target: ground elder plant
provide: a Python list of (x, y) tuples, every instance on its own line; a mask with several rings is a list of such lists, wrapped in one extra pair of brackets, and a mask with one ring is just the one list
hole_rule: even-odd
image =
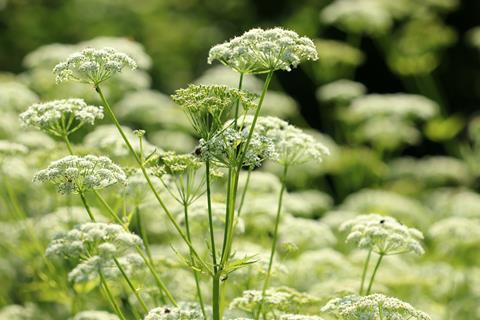
[[(37, 51), (25, 60), (29, 67), (57, 62), (52, 75), (58, 83), (76, 83), (86, 95), (39, 102), (34, 95), (20, 108), (13, 102), (23, 128), (43, 136), (33, 141), (50, 141), (49, 151), (18, 139), (0, 139), (0, 164), (21, 159), (35, 184), (22, 192), (11, 186), (8, 175), (2, 173), (2, 186), (8, 199), (1, 199), (0, 205), (16, 213), (0, 224), (0, 236), (14, 235), (18, 241), (28, 242), (35, 248), (19, 254), (20, 258), (36, 256), (35, 264), (19, 277), (40, 279), (40, 289), (31, 286), (32, 296), (41, 296), (40, 305), (63, 299), (62, 307), (55, 308), (59, 319), (84, 320), (212, 320), (229, 319), (272, 320), (377, 319), (431, 319), (428, 315), (406, 302), (376, 292), (389, 290), (376, 276), (386, 256), (424, 255), (423, 234), (389, 216), (378, 214), (362, 214), (360, 206), (347, 212), (334, 211), (334, 198), (319, 190), (294, 190), (297, 173), (311, 170), (322, 172), (341, 159), (333, 157), (339, 146), (323, 136), (298, 126), (296, 101), (281, 92), (274, 93), (268, 103), (270, 84), (277, 72), (287, 72), (318, 59), (317, 48), (312, 40), (293, 31), (277, 27), (270, 29), (255, 28), (210, 49), (207, 62), (230, 80), (236, 78), (234, 87), (222, 84), (190, 84), (175, 91), (171, 97), (140, 87), (138, 92), (117, 92), (110, 84), (127, 71), (148, 67), (153, 63), (139, 44), (112, 38), (99, 38), (76, 45), (52, 45)], [(425, 98), (408, 95), (365, 95), (367, 89), (361, 84), (345, 79), (325, 85), (317, 92), (320, 100), (349, 110), (348, 123), (375, 129), (371, 136), (357, 138), (356, 142), (368, 141), (375, 145), (385, 123), (395, 121), (417, 133), (414, 124), (437, 116), (437, 104)], [(335, 1), (321, 18), (343, 30), (365, 26), (361, 34), (382, 34), (390, 28), (390, 20), (364, 9), (381, 7), (367, 5), (346, 9), (346, 1)], [(38, 306), (16, 306), (8, 300), (9, 306), (0, 310), (0, 315), (20, 314), (19, 319), (35, 319), (31, 312)], [(42, 205), (31, 218), (24, 212), (22, 201), (31, 197)], [(446, 237), (447, 229), (440, 221), (428, 234), (434, 238)], [(187, 148), (165, 140), (180, 135), (196, 145)], [(367, 254), (361, 268), (357, 268), (357, 251), (349, 252), (353, 246)], [(285, 103), (289, 121), (271, 115)], [(158, 147), (154, 141), (162, 141), (161, 146), (174, 145), (176, 150), (191, 149), (182, 154)], [(347, 277), (335, 289), (330, 288), (338, 274)], [(15, 256), (10, 241), (5, 243), (9, 256)], [(327, 178), (315, 174), (326, 187), (331, 185)], [(43, 285), (56, 294), (43, 294)], [(4, 268), (16, 276), (16, 268)], [(373, 126), (372, 119), (385, 122)], [(346, 244), (338, 241), (346, 233)], [(378, 257), (374, 266), (370, 263), (373, 256)], [(103, 42), (118, 48), (102, 47)]]

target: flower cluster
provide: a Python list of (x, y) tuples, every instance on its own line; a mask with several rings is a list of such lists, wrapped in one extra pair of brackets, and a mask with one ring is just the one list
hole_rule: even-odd
[(165, 173), (174, 175), (178, 174), (182, 174), (191, 171), (196, 171), (202, 166), (202, 162), (198, 158), (191, 154), (177, 154), (173, 152), (166, 152), (159, 155), (159, 160)]
[(22, 144), (17, 143), (6, 140), (0, 140), (0, 157), (5, 156), (12, 156), (21, 154), (25, 154), (28, 152), (28, 148)]
[(89, 222), (75, 226), (75, 228), (69, 231), (57, 234), (47, 247), (46, 254), (49, 257), (59, 257), (74, 261), (81, 261), (77, 265), (69, 274), (69, 280), (76, 283), (89, 281), (97, 277), (99, 271), (103, 272), (106, 277), (111, 278), (115, 278), (120, 275), (112, 259), (116, 257), (127, 273), (132, 273), (137, 269), (143, 265), (143, 260), (138, 254), (129, 252), (132, 248), (144, 246), (141, 238), (125, 230), (122, 226), (115, 224)]
[(340, 231), (348, 232), (347, 241), (355, 243), (358, 247), (370, 249), (379, 254), (384, 255), (392, 255), (412, 252), (421, 255), (425, 252), (418, 240), (423, 239), (423, 234), (418, 230), (413, 228), (409, 228), (401, 224), (393, 218), (376, 214), (367, 214), (358, 216), (344, 223), (340, 227)]
[[(207, 141), (203, 139), (200, 140), (200, 156), (205, 160), (209, 159), (219, 166), (236, 166), (239, 156), (239, 150), (242, 150), (246, 144), (248, 139), (248, 130), (237, 130), (228, 126), (222, 133)], [(259, 167), (266, 160), (276, 160), (278, 156), (273, 142), (270, 138), (254, 132), (250, 141), (248, 148), (245, 152), (243, 157), (242, 166), (252, 168)]]
[[(259, 117), (256, 124), (255, 131), (259, 136), (266, 137), (272, 141), (275, 147), (275, 151), (278, 155), (277, 161), (284, 166), (289, 165), (297, 165), (307, 162), (311, 160), (322, 161), (323, 157), (329, 154), (328, 148), (301, 130), (276, 117)], [(249, 129), (253, 121), (253, 117), (247, 116), (243, 123)]]
[(334, 25), (345, 32), (357, 34), (363, 33), (375, 36), (386, 33), (391, 27), (393, 23), (392, 18), (382, 5), (381, 1), (359, 0), (336, 0), (324, 8), (320, 16), (321, 19), (324, 23)]
[(319, 88), (317, 92), (317, 98), (321, 101), (332, 103), (340, 103), (338, 104), (348, 103), (354, 99), (360, 97), (366, 93), (366, 88), (363, 84), (350, 80), (342, 79), (327, 84)]
[(88, 311), (83, 311), (76, 314), (71, 320), (119, 320), (118, 316), (115, 315), (105, 311), (90, 310)]
[(405, 319), (420, 320), (432, 320), (425, 312), (419, 311), (409, 304), (398, 299), (380, 294), (373, 294), (366, 296), (359, 296), (353, 295), (330, 300), (322, 309), (323, 312), (330, 312), (345, 320), (356, 320), (361, 319), (382, 320), (380, 319), (389, 320)]
[(318, 55), (314, 44), (308, 37), (301, 37), (295, 32), (278, 28), (264, 30), (257, 28), (249, 30), (242, 35), (234, 38), (227, 42), (212, 47), (209, 53), (208, 62), (212, 63), (215, 59), (240, 73), (247, 74), (258, 74), (282, 70), (290, 71), (302, 62), (308, 60), (318, 60)]
[(375, 116), (393, 117), (398, 118), (416, 120), (416, 119), (425, 120), (432, 118), (439, 112), (439, 106), (433, 101), (423, 96), (418, 95), (397, 93), (398, 94), (371, 94), (357, 98), (353, 102), (350, 108), (353, 117), (358, 121), (363, 121)]
[(57, 136), (67, 135), (79, 129), (85, 124), (93, 125), (96, 120), (103, 119), (103, 108), (100, 106), (87, 105), (83, 99), (63, 99), (61, 100), (55, 100), (44, 103), (37, 103), (32, 105), (24, 112), (20, 116), (21, 124), (25, 127), (32, 127)]
[(213, 135), (222, 128), (225, 121), (238, 101), (243, 107), (245, 111), (252, 109), (256, 107), (255, 100), (257, 95), (241, 90), (235, 89), (220, 85), (190, 85), (185, 89), (178, 89), (172, 97), (175, 103), (181, 106), (188, 117), (196, 133), (201, 137), (208, 140)]
[(148, 314), (145, 316), (144, 320), (200, 320), (204, 319), (204, 318), (198, 305), (193, 303), (180, 303), (178, 307), (174, 307), (168, 306), (160, 307), (150, 310)]
[(97, 85), (104, 81), (109, 79), (113, 75), (120, 72), (125, 68), (136, 69), (137, 66), (134, 60), (127, 55), (109, 47), (101, 49), (87, 48), (79, 52), (73, 54), (68, 57), (67, 60), (58, 64), (54, 67), (53, 71), (56, 76), (56, 80), (58, 83), (72, 80)]
[(309, 315), (295, 314), (288, 313), (280, 315), (279, 320), (323, 320), (323, 318), (313, 315)]
[(437, 222), (430, 227), (428, 234), (434, 241), (434, 243), (441, 243), (441, 251), (444, 253), (450, 253), (455, 255), (459, 254), (461, 249), (477, 249), (480, 245), (480, 228), (479, 219), (459, 217), (450, 217), (445, 219), (444, 219)]
[(264, 296), (260, 290), (250, 290), (244, 291), (242, 296), (234, 299), (230, 305), (230, 309), (237, 309), (252, 313), (256, 311), (263, 299), (263, 310), (268, 311), (294, 312), (301, 306), (311, 305), (318, 302), (317, 298), (308, 294), (299, 292), (291, 288), (285, 287), (279, 287), (277, 288), (271, 288), (266, 291)]
[(53, 162), (45, 169), (38, 172), (34, 177), (34, 182), (51, 183), (57, 185), (58, 190), (61, 194), (80, 193), (89, 190), (93, 190), (102, 189), (117, 183), (125, 183), (126, 176), (122, 169), (111, 161), (108, 157), (102, 156), (99, 157), (91, 155), (85, 156), (68, 156)]
[(29, 105), (34, 103), (38, 101), (38, 96), (27, 87), (19, 82), (10, 81), (8, 82), (2, 82), (0, 89), (0, 108), (2, 112), (7, 111), (15, 111), (23, 110)]

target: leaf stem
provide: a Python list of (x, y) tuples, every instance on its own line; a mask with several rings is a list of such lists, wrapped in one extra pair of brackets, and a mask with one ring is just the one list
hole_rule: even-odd
[(270, 254), (268, 267), (266, 275), (264, 281), (262, 289), (262, 298), (258, 307), (256, 315), (256, 320), (258, 320), (259, 316), (262, 312), (263, 305), (264, 303), (266, 290), (268, 289), (270, 280), (271, 274), (278, 238), (278, 232), (281, 219), (281, 211), (283, 202), (283, 198), (286, 188), (286, 181), (288, 169), (288, 165), (285, 165), (284, 168), (281, 181), (282, 181), (281, 189), (279, 195), (278, 203), (274, 228), (272, 244)]
[(123, 314), (121, 310), (115, 300), (112, 294), (106, 281), (102, 271), (100, 270), (99, 269), (99, 274), (101, 282), (108, 299), (114, 310), (121, 320), (127, 320), (125, 316)]

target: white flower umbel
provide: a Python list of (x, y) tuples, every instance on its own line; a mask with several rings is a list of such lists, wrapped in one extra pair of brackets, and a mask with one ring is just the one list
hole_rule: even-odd
[[(208, 141), (200, 139), (200, 156), (205, 160), (209, 160), (219, 166), (231, 167), (238, 166), (238, 152), (246, 143), (248, 139), (248, 130), (237, 130), (231, 127), (229, 127)], [(241, 166), (252, 168), (259, 167), (266, 160), (275, 160), (278, 158), (273, 141), (269, 138), (257, 133), (253, 133), (248, 147), (243, 158)]]
[(17, 112), (23, 110), (29, 105), (34, 103), (39, 100), (38, 96), (27, 87), (23, 84), (18, 82), (12, 81), (2, 82), (0, 88), (0, 109), (2, 112), (9, 111)]
[(280, 315), (279, 320), (323, 320), (323, 318), (315, 315), (309, 315), (297, 314), (288, 313)]
[(424, 254), (424, 250), (420, 244), (419, 240), (423, 239), (423, 234), (418, 230), (414, 228), (410, 228), (401, 224), (395, 219), (391, 217), (374, 214), (361, 215), (344, 223), (340, 226), (340, 230), (348, 233), (346, 241), (354, 243), (360, 248), (370, 249), (379, 254), (384, 255), (390, 255), (401, 254), (411, 252), (420, 255)]
[(76, 131), (86, 124), (93, 125), (96, 120), (103, 119), (103, 107), (99, 106), (88, 105), (83, 99), (64, 99), (60, 100), (55, 100), (43, 103), (37, 103), (32, 105), (24, 112), (20, 116), (20, 120), (23, 127), (32, 127), (57, 136), (62, 137), (70, 134)]
[[(277, 161), (284, 166), (297, 165), (313, 160), (320, 161), (329, 154), (328, 148), (300, 129), (289, 124), (285, 121), (275, 117), (259, 117), (256, 124), (255, 131), (259, 136), (271, 139), (275, 147), (275, 151), (278, 155)], [(254, 118), (248, 115), (243, 123), (248, 129)]]
[(317, 298), (306, 293), (302, 293), (287, 287), (280, 287), (276, 288), (267, 289), (262, 295), (262, 290), (250, 290), (244, 291), (241, 297), (233, 299), (230, 305), (230, 309), (239, 309), (253, 314), (257, 311), (260, 304), (263, 304), (263, 311), (267, 314), (271, 312), (273, 313), (278, 312), (295, 312), (299, 307), (304, 306), (311, 305), (319, 301)]
[(418, 320), (431, 320), (430, 316), (424, 312), (416, 310), (414, 307), (409, 304), (398, 299), (380, 294), (373, 294), (364, 297), (354, 295), (333, 299), (328, 302), (322, 309), (322, 311), (331, 313), (344, 320), (357, 320), (361, 319), (376, 320), (399, 320), (403, 319)]
[(76, 314), (71, 320), (120, 320), (120, 318), (114, 314), (104, 311), (93, 310), (89, 310), (87, 311), (83, 311)]
[(134, 70), (137, 66), (134, 60), (127, 55), (112, 48), (107, 47), (102, 49), (87, 48), (71, 55), (65, 61), (58, 64), (54, 67), (53, 71), (56, 76), (57, 83), (68, 81), (77, 81), (92, 84), (96, 86), (112, 77), (113, 75), (122, 71), (122, 69), (127, 68)]
[(361, 83), (345, 79), (341, 79), (327, 84), (322, 86), (317, 90), (316, 95), (320, 101), (335, 104), (346, 104), (354, 99), (364, 95), (367, 90), (365, 86)]
[(59, 193), (63, 194), (76, 193), (82, 193), (89, 190), (97, 190), (102, 189), (117, 183), (125, 183), (126, 179), (126, 175), (120, 167), (112, 162), (108, 157), (102, 156), (99, 157), (91, 155), (85, 156), (68, 156), (56, 161), (52, 162), (47, 168), (40, 171), (34, 176), (34, 182), (51, 183), (57, 185)]
[(0, 159), (5, 156), (7, 156), (24, 155), (28, 153), (28, 149), (25, 145), (13, 142), (6, 140), (0, 140)]
[(144, 320), (203, 320), (204, 318), (201, 311), (199, 305), (192, 303), (179, 303), (178, 307), (168, 306), (160, 307), (150, 310), (148, 314), (145, 316)]
[(295, 32), (276, 27), (272, 29), (263, 29), (257, 28), (249, 30), (242, 35), (222, 44), (217, 45), (211, 48), (209, 53), (208, 64), (217, 60), (240, 73), (245, 74), (258, 74), (272, 72), (278, 70), (284, 70), (289, 71), (294, 68), (302, 62), (308, 60), (318, 60), (318, 55), (315, 46), (311, 39), (305, 37), (301, 37)]
[(191, 85), (185, 89), (178, 89), (172, 97), (175, 102), (180, 105), (189, 119), (196, 133), (202, 138), (207, 140), (221, 129), (226, 119), (229, 117), (237, 102), (241, 104), (245, 112), (256, 107), (255, 99), (256, 95), (248, 92), (219, 85)]

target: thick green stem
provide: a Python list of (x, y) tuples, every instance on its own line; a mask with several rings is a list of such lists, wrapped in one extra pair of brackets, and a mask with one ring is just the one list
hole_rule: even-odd
[(262, 312), (265, 296), (266, 290), (268, 289), (271, 276), (271, 272), (272, 270), (274, 257), (275, 255), (278, 238), (278, 232), (281, 219), (281, 215), (283, 200), (283, 196), (285, 192), (286, 186), (286, 180), (287, 176), (288, 166), (284, 166), (282, 178), (282, 186), (280, 191), (276, 215), (272, 244), (270, 254), (268, 267), (266, 275), (264, 281), (262, 289), (262, 299), (258, 307), (256, 315), (256, 320), (258, 320), (259, 316)]
[(239, 218), (241, 214), (241, 211), (243, 207), (246, 196), (247, 191), (250, 180), (252, 170), (253, 169), (249, 168), (247, 175), (245, 184), (243, 189), (241, 198), (237, 212), (237, 217)]
[(220, 274), (218, 273), (214, 275), (213, 278), (212, 285), (213, 283), (212, 298), (213, 320), (220, 320), (221, 318), (220, 303)]
[(370, 280), (367, 290), (366, 295), (369, 295), (371, 291), (372, 286), (377, 272), (381, 263), (382, 260), (384, 256), (384, 254), (380, 254), (378, 259), (371, 277)]
[(113, 258), (114, 262), (121, 273), (123, 277), (126, 281), (133, 294), (135, 295), (143, 310), (146, 314), (148, 312), (148, 308), (145, 303), (143, 299), (140, 295), (137, 290), (133, 284), (130, 280), (124, 269), (116, 258), (115, 257)]
[(115, 300), (112, 293), (111, 292), (103, 274), (100, 270), (99, 273), (100, 279), (107, 297), (115, 312), (119, 317), (122, 320), (127, 320), (125, 316), (123, 314), (121, 310)]
[(359, 290), (359, 295), (362, 295), (367, 271), (371, 256), (372, 250), (371, 248), (368, 253), (367, 257), (365, 261), (362, 273), (360, 289)]
[(173, 225), (176, 230), (183, 240), (192, 251), (199, 263), (209, 272), (210, 272), (208, 265), (202, 260), (196, 250), (195, 250), (171, 212), (169, 211), (164, 202), (155, 188), (151, 180), (141, 159), (135, 151), (126, 135), (114, 113), (104, 95), (100, 87), (97, 85), (95, 88), (101, 99), (108, 114), (122, 137), (130, 152), (134, 157), (142, 172), (147, 183), (149, 187), (153, 193), (157, 201), (160, 205), (166, 214), (168, 218)]
[[(199, 281), (199, 276), (198, 271), (192, 268), (196, 287), (197, 295), (201, 309), (204, 319), (207, 319), (203, 298)], [(184, 215), (186, 231), (187, 236), (189, 241), (191, 242), (191, 235), (189, 223), (188, 209), (188, 205), (184, 203), (183, 208), (184, 206)], [(190, 249), (190, 258), (192, 265), (194, 262), (194, 258), (193, 254)]]

